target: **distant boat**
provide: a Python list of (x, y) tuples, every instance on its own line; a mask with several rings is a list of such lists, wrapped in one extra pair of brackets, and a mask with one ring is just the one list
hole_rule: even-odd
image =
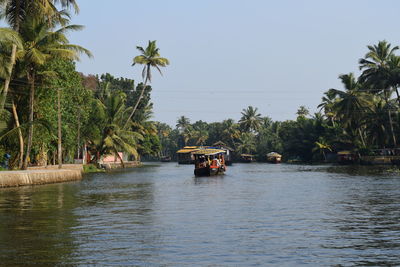
[(240, 162), (245, 163), (250, 163), (254, 161), (254, 155), (248, 154), (241, 154), (240, 157)]
[(161, 162), (170, 162), (171, 161), (171, 157), (169, 156), (162, 156), (160, 159)]
[(350, 151), (339, 151), (337, 154), (337, 162), (340, 164), (353, 164), (357, 162), (358, 160), (358, 155)]
[(198, 151), (199, 149), (199, 147), (195, 146), (185, 146), (185, 147), (181, 149), (176, 152), (177, 154), (178, 160), (178, 164), (193, 164), (194, 162), (193, 152)]
[(267, 154), (267, 162), (274, 163), (281, 163), (282, 157), (283, 156), (276, 152), (271, 152)]
[(226, 171), (225, 158), (225, 154), (226, 154), (225, 150), (217, 149), (203, 149), (193, 152), (195, 168), (194, 171), (195, 176), (210, 176), (215, 175), (222, 174)]

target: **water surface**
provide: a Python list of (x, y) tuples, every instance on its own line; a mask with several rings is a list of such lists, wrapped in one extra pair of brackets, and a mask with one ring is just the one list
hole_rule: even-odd
[(234, 164), (223, 177), (195, 178), (193, 174), (193, 166), (166, 163), (151, 165), (133, 170), (89, 175), (79, 182), (7, 189), (0, 189), (0, 262), (4, 265), (20, 265), (31, 263), (54, 265), (71, 265), (188, 266), (251, 266), (344, 265), (400, 265), (400, 177), (397, 169), (370, 167), (317, 166), (256, 164)]

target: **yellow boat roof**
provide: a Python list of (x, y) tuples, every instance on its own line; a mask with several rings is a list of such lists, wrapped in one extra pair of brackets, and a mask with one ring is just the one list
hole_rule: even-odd
[(194, 152), (193, 154), (196, 155), (212, 155), (216, 154), (225, 153), (225, 150), (217, 149), (201, 149), (199, 150)]
[(339, 155), (345, 155), (354, 154), (350, 151), (340, 151), (336, 153)]
[(187, 147), (184, 148), (179, 150), (175, 153), (189, 153), (199, 150), (198, 148), (185, 148)]

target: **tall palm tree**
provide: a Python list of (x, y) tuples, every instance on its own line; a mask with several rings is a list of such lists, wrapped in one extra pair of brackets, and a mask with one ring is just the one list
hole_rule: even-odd
[[(7, 65), (6, 61), (9, 60), (9, 50), (8, 48), (10, 44), (15, 45), (18, 49), (22, 49), (23, 48), (22, 43), (22, 41), (19, 35), (19, 33), (9, 28), (0, 28), (0, 77), (4, 79), (6, 79), (10, 75), (9, 71), (10, 71)], [(4, 97), (3, 94), (0, 98)], [(5, 99), (4, 101), (0, 100), (5, 103)]]
[(137, 146), (137, 142), (143, 138), (140, 134), (129, 129), (127, 130), (123, 128), (123, 123), (132, 109), (125, 106), (126, 96), (123, 92), (117, 91), (112, 92), (107, 92), (103, 101), (99, 101), (99, 106), (102, 110), (98, 114), (104, 114), (103, 121), (100, 127), (102, 130), (102, 136), (100, 141), (98, 144), (98, 150), (101, 155), (105, 155), (114, 154), (120, 161), (122, 166), (124, 166), (124, 162), (119, 153), (121, 151), (127, 152), (136, 158), (138, 157)]
[[(388, 107), (389, 105), (390, 96), (393, 90), (393, 84), (390, 83), (390, 79), (388, 79), (388, 73), (390, 73), (390, 67), (389, 63), (395, 55), (395, 51), (399, 49), (398, 45), (392, 48), (391, 49), (391, 44), (384, 40), (385, 41), (380, 41), (377, 45), (367, 46), (369, 50), (365, 57), (359, 60), (360, 66), (360, 70), (364, 70), (363, 71), (360, 77), (360, 81), (365, 83), (371, 87), (373, 92), (376, 93), (382, 92)], [(390, 124), (391, 133), (394, 146), (397, 146), (397, 142), (394, 131), (392, 118), (391, 109), (388, 109), (387, 111)]]
[(151, 83), (152, 77), (151, 68), (155, 68), (162, 74), (160, 67), (165, 67), (169, 64), (169, 60), (160, 56), (159, 49), (156, 45), (156, 41), (149, 41), (148, 45), (145, 50), (143, 47), (139, 46), (135, 47), (140, 51), (141, 54), (135, 57), (134, 57), (132, 66), (139, 64), (144, 66), (142, 72), (142, 77), (144, 82), (142, 88), (139, 98), (138, 98), (134, 107), (126, 123), (127, 124), (134, 114), (142, 98), (148, 82)]
[(190, 119), (182, 115), (182, 116), (178, 118), (176, 126), (179, 130), (180, 132), (184, 132), (186, 128), (190, 125)]
[(69, 43), (65, 34), (71, 30), (81, 30), (83, 27), (79, 25), (72, 25), (64, 26), (53, 32), (47, 21), (31, 18), (26, 20), (21, 26), (20, 32), (23, 37), (24, 47), (24, 51), (20, 52), (19, 58), (21, 58), (18, 63), (22, 69), (24, 69), (30, 87), (29, 110), (29, 121), (31, 124), (28, 132), (27, 147), (23, 166), (23, 170), (27, 168), (29, 158), (31, 149), (33, 132), (33, 113), (35, 89), (35, 84), (38, 67), (43, 65), (50, 60), (54, 58), (68, 59), (75, 60), (79, 59), (79, 54), (83, 53), (92, 58), (90, 51), (80, 46)]
[(241, 120), (240, 118), (239, 123), (244, 130), (247, 131), (252, 131), (254, 132), (258, 130), (261, 125), (262, 119), (261, 114), (256, 112), (259, 109), (251, 107), (250, 105), (247, 109), (243, 109), (241, 113), (242, 115)]
[(342, 123), (343, 126), (349, 129), (357, 130), (365, 147), (365, 143), (363, 139), (363, 135), (361, 131), (361, 119), (364, 114), (371, 111), (372, 97), (367, 93), (361, 90), (361, 85), (355, 78), (353, 72), (348, 74), (340, 75), (339, 77), (344, 85), (345, 89), (344, 91), (333, 89), (328, 90), (327, 94), (333, 99), (332, 104), (330, 108), (336, 115)]
[[(63, 7), (73, 7), (77, 13), (79, 11), (78, 6), (75, 0), (32, 0), (28, 1), (22, 0), (0, 0), (0, 11), (0, 16), (5, 18), (8, 23), (15, 32), (20, 32), (20, 28), (27, 18), (35, 16), (43, 20), (46, 18), (49, 24), (54, 22), (54, 20), (61, 22), (65, 22), (65, 18), (62, 16), (68, 14), (64, 11), (59, 12), (54, 5), (59, 4)], [(16, 61), (16, 57), (18, 46), (14, 43), (11, 50), (10, 60), (7, 67), (7, 72), (8, 74), (5, 80), (1, 98), (0, 101), (0, 110), (4, 108), (5, 101), (8, 91), (11, 79), (12, 79), (12, 72)], [(52, 20), (47, 19), (52, 17)]]

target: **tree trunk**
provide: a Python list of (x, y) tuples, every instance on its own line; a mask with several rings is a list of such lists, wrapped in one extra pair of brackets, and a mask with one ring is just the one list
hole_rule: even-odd
[(21, 169), (23, 165), (24, 155), (24, 142), (22, 132), (20, 126), (17, 110), (17, 108), (15, 104), (13, 98), (12, 101), (12, 111), (14, 118), (16, 127), (18, 128), (18, 135), (20, 152), (18, 153), (20, 154), (19, 157), (18, 168)]
[(134, 107), (125, 124), (123, 128), (125, 129), (128, 124), (130, 120), (133, 116), (142, 98), (147, 85), (148, 78), (146, 77), (141, 93)]
[(360, 128), (358, 128), (358, 133), (359, 131), (360, 138), (364, 147), (366, 147), (366, 143), (365, 142)]
[(80, 111), (78, 108), (78, 124), (77, 128), (78, 126), (77, 131), (77, 159), (81, 158), (80, 157), (80, 126), (81, 128), (80, 121)]
[(34, 104), (35, 84), (35, 75), (31, 73), (27, 74), (29, 85), (30, 83), (30, 88), (29, 109), (29, 127), (28, 134), (27, 147), (23, 165), (22, 169), (26, 170), (28, 166), (28, 161), (30, 156), (32, 143), (33, 133), (33, 126)]
[(123, 169), (124, 167), (125, 169), (125, 166), (122, 158), (117, 151), (116, 153), (115, 151), (115, 154), (119, 159), (121, 163)]
[(391, 116), (391, 112), (389, 108), (388, 113), (390, 126), (391, 130), (392, 136), (394, 147), (398, 146), (397, 145), (396, 139), (394, 131), (393, 124)]
[[(0, 105), (0, 109), (1, 111), (4, 107), (8, 91), (12, 76), (12, 72), (14, 67), (16, 58), (17, 47), (14, 43), (12, 46), (12, 50), (10, 59), (10, 63), (8, 67), (8, 75), (5, 80), (4, 86), (2, 94), (2, 97)], [(14, 15), (15, 19), (14, 31), (19, 32), (20, 24), (21, 3), (21, 0), (16, 0), (15, 3)]]
[(59, 89), (57, 89), (57, 96), (58, 102), (57, 100), (58, 112), (58, 168), (61, 169), (62, 167), (62, 141), (61, 122), (61, 90)]
[(4, 108), (8, 91), (11, 80), (13, 67), (14, 67), (16, 55), (17, 46), (14, 43), (12, 46), (12, 50), (11, 55), (10, 64), (8, 68), (8, 75), (6, 79), (5, 80), (0, 106), (0, 110), (2, 110)]

